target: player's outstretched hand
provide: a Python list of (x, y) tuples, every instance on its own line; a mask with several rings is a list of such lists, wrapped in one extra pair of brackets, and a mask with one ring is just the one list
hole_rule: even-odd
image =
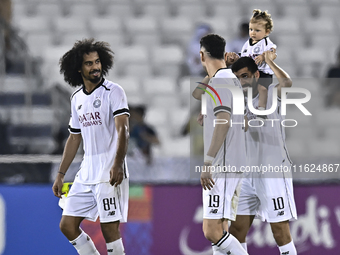
[(272, 50), (266, 51), (263, 53), (266, 63), (271, 62), (269, 61), (273, 61), (275, 60), (277, 56), (276, 51), (275, 49), (270, 49)]
[(121, 166), (117, 166), (115, 165), (111, 168), (110, 173), (110, 181), (109, 181), (112, 186), (115, 185), (115, 187), (122, 183), (123, 179), (123, 168), (121, 164)]
[(226, 63), (227, 66), (231, 65), (239, 59), (239, 55), (237, 53), (233, 52), (228, 52), (225, 57)]
[(201, 179), (201, 184), (204, 190), (211, 190), (215, 184), (214, 179), (213, 181), (212, 176), (211, 174), (209, 170), (208, 172), (208, 166), (211, 166), (211, 164), (206, 164), (205, 162), (204, 167), (206, 167), (207, 172), (201, 172), (201, 176), (200, 181)]
[(65, 194), (62, 191), (63, 182), (63, 178), (58, 175), (56, 178), (56, 179), (52, 187), (53, 192), (56, 197), (61, 198), (61, 195)]

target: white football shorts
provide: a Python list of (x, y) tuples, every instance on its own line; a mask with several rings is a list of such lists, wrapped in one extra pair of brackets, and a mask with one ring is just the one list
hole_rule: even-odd
[(112, 186), (107, 182), (90, 185), (83, 184), (78, 182), (74, 182), (65, 201), (65, 206), (63, 211), (63, 215), (79, 217), (83, 217), (88, 220), (92, 221), (96, 221), (99, 215), (100, 223), (105, 223), (117, 221), (123, 222), (127, 222), (129, 190), (129, 179), (125, 178), (120, 185), (116, 187)]
[(296, 220), (297, 216), (296, 207), (293, 192), (293, 187), (292, 178), (287, 178), (283, 173), (281, 178), (267, 178), (263, 173), (250, 173), (249, 176), (243, 178), (241, 188), (237, 213), (237, 215), (255, 215), (255, 217), (267, 222), (272, 223), (282, 222), (288, 220)]
[(215, 184), (211, 190), (203, 190), (203, 219), (228, 219), (234, 221), (236, 217), (238, 202), (239, 198), (241, 181), (242, 177), (242, 173), (214, 173), (213, 178)]

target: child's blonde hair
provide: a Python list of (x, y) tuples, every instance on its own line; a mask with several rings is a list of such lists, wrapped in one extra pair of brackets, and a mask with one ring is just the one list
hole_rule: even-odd
[(267, 10), (266, 11), (262, 11), (259, 9), (254, 9), (253, 12), (253, 14), (250, 20), (250, 23), (256, 23), (262, 21), (266, 22), (265, 23), (265, 29), (270, 31), (271, 33), (273, 29), (273, 21), (270, 14), (269, 14)]

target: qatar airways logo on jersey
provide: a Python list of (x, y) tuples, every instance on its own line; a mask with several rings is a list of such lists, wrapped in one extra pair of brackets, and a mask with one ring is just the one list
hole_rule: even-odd
[(88, 113), (84, 113), (86, 114), (79, 115), (79, 123), (83, 125), (83, 127), (87, 127), (97, 125), (102, 125), (102, 121), (100, 116), (100, 112), (90, 112)]
[[(288, 87), (286, 88), (281, 88), (281, 109), (280, 114), (284, 116), (286, 115), (287, 111), (286, 109), (289, 104), (295, 105), (304, 115), (309, 116), (313, 115), (302, 105), (308, 102), (311, 98), (311, 93), (307, 89), (301, 88), (296, 88)], [(233, 114), (238, 115), (243, 115), (245, 112), (245, 100), (243, 92), (239, 87), (234, 85), (228, 84), (218, 84), (215, 88), (224, 88), (230, 90), (232, 94), (233, 100), (232, 106)], [(247, 91), (247, 101), (248, 109), (252, 114), (257, 115), (269, 115), (273, 113), (277, 110), (278, 103), (277, 102), (277, 87), (273, 88), (272, 99), (273, 104), (270, 109), (262, 110), (256, 109), (253, 105), (253, 97), (252, 88), (248, 86)], [(201, 115), (207, 115), (207, 94), (214, 100), (215, 107), (222, 106), (223, 104), (220, 96), (214, 88), (207, 84), (202, 83), (198, 82), (208, 88), (205, 89), (199, 88), (206, 92), (206, 94), (202, 94), (201, 101)], [(297, 120), (291, 119), (286, 119), (282, 120), (278, 119), (267, 119), (263, 120), (253, 119), (248, 119), (248, 125), (252, 127), (260, 127), (264, 126), (266, 122), (270, 122), (273, 128), (275, 122), (281, 122), (281, 125), (285, 127), (294, 127), (298, 124)], [(304, 94), (304, 98), (287, 99), (287, 93), (297, 93)], [(218, 124), (227, 124), (229, 120), (223, 119), (214, 119), (214, 127)], [(216, 96), (219, 102), (219, 105), (216, 101), (215, 98), (211, 92), (207, 90), (210, 89)], [(234, 123), (234, 124), (243, 124), (245, 127), (245, 121), (242, 123)], [(231, 119), (230, 121), (230, 125), (232, 128), (233, 123)], [(294, 123), (293, 125), (289, 125), (290, 121)]]

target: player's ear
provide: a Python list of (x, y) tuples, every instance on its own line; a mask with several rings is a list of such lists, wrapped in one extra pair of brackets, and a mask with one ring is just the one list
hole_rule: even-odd
[(201, 62), (205, 62), (204, 54), (203, 51), (200, 51), (200, 54)]
[(257, 70), (254, 75), (257, 81), (259, 79), (260, 75), (259, 71)]

